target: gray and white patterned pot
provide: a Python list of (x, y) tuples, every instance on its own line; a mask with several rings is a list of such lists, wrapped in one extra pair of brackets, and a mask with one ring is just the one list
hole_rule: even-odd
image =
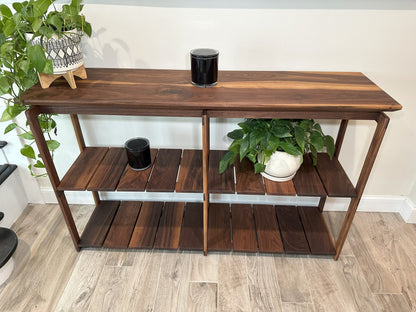
[[(84, 64), (83, 54), (81, 48), (81, 37), (75, 29), (66, 33), (60, 38), (54, 34), (51, 39), (43, 40), (42, 45), (45, 50), (45, 54), (48, 59), (52, 60), (53, 66), (53, 74), (62, 74), (68, 71), (75, 70)], [(37, 37), (32, 40), (32, 45), (41, 45), (41, 37)], [(27, 39), (30, 40), (30, 34), (27, 34)]]

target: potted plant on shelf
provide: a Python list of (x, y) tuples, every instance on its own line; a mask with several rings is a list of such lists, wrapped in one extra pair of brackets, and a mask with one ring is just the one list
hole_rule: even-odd
[(303, 161), (303, 155), (306, 153), (311, 153), (313, 160), (313, 164), (316, 165), (318, 152), (327, 152), (332, 159), (335, 150), (334, 139), (330, 136), (324, 134), (320, 125), (313, 120), (309, 119), (246, 119), (245, 121), (238, 124), (240, 128), (228, 133), (227, 136), (233, 140), (228, 149), (229, 150), (220, 161), (219, 168), (220, 173), (224, 172), (229, 165), (233, 164), (239, 155), (241, 160), (247, 158), (254, 163), (254, 169), (255, 173), (260, 173), (267, 178), (276, 181), (287, 181), (293, 178)]
[[(83, 7), (80, 0), (73, 0), (68, 4), (63, 5), (61, 10), (57, 10), (54, 5), (55, 0), (29, 0), (31, 1), (17, 2), (13, 3), (11, 8), (4, 4), (0, 5), (0, 96), (6, 103), (6, 108), (2, 113), (0, 121), (10, 121), (29, 108), (21, 103), (21, 94), (40, 81), (38, 75), (43, 73), (51, 74), (68, 70), (60, 65), (66, 62), (61, 58), (65, 55), (71, 58), (67, 63), (72, 63), (80, 58), (78, 51), (80, 38), (84, 34), (91, 36), (91, 25), (86, 21), (84, 16), (80, 13)], [(33, 174), (32, 168), (44, 168), (43, 163), (32, 147), (34, 140), (32, 132), (25, 127), (12, 122), (5, 128), (5, 134), (16, 128), (20, 129), (19, 137), (28, 141), (21, 150), (21, 154), (34, 160), (34, 165), (30, 164), (29, 168)], [(52, 139), (51, 134), (56, 132), (56, 123), (52, 114), (40, 114), (39, 120), (43, 133), (48, 136), (47, 143), (51, 153), (59, 147), (59, 142)], [(67, 46), (59, 52), (54, 47), (61, 45), (55, 42), (58, 38), (62, 38), (66, 43), (76, 43), (75, 47), (68, 54)], [(52, 59), (59, 60), (53, 63)]]

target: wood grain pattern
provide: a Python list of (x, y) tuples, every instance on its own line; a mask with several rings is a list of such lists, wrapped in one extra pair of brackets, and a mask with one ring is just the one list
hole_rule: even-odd
[(326, 225), (322, 215), (319, 211), (317, 207), (298, 207), (299, 214), (302, 222), (306, 237), (312, 254), (335, 255), (335, 248), (333, 240), (329, 233)]
[(254, 174), (254, 166), (252, 162), (245, 158), (240, 163), (238, 160), (233, 164), (235, 165), (236, 179), (236, 192), (240, 194), (264, 194), (265, 192), (262, 177), (260, 174)]
[(137, 218), (139, 214), (142, 203), (141, 202), (123, 201), (120, 205), (109, 230), (106, 238), (104, 242), (103, 246), (109, 248), (127, 248), (129, 244), (130, 240)]
[(130, 168), (128, 163), (122, 175), (117, 187), (117, 191), (145, 191), (149, 177), (158, 151), (157, 149), (151, 149), (151, 156), (152, 166), (146, 169), (141, 171), (137, 171)]
[(247, 278), (251, 308), (251, 312), (277, 312), (281, 311), (280, 306), (280, 293), (279, 284), (274, 264), (274, 257), (258, 257), (257, 255), (249, 254), (246, 256)]
[(157, 192), (173, 191), (175, 187), (178, 169), (180, 161), (182, 151), (179, 149), (160, 149), (157, 156), (150, 179), (149, 180), (147, 190)]
[(154, 247), (156, 248), (173, 249), (178, 249), (183, 216), (185, 204), (180, 202), (166, 202), (163, 210), (158, 229), (156, 236)]
[(134, 228), (132, 236), (129, 244), (129, 248), (153, 248), (155, 238), (162, 210), (164, 204), (161, 202), (143, 202), (140, 213)]
[(234, 193), (235, 191), (234, 176), (233, 167), (229, 166), (223, 174), (219, 174), (219, 163), (221, 159), (228, 151), (211, 150), (209, 156), (209, 193)]
[(103, 251), (89, 250), (85, 250), (80, 255), (76, 263), (72, 274), (67, 284), (67, 288), (72, 290), (72, 292), (64, 292), (59, 301), (55, 310), (56, 311), (87, 311), (91, 301), (91, 299), (95, 290), (102, 270), (105, 264), (107, 256), (107, 253)]
[(187, 311), (192, 312), (192, 311), (197, 312), (211, 312), (217, 310), (217, 295), (218, 287), (217, 283), (195, 282), (190, 282), (189, 286), (187, 306)]
[(275, 182), (268, 179), (264, 178), (264, 182), (266, 190), (267, 195), (275, 195), (288, 196), (292, 196), (296, 195), (296, 191), (293, 184), (292, 180), (284, 182)]
[(60, 190), (85, 190), (92, 177), (96, 170), (108, 151), (108, 147), (87, 147), (78, 157), (75, 161), (62, 179), (57, 189)]
[(302, 164), (300, 168), (297, 172), (293, 179), (293, 181), (296, 191), (299, 196), (326, 196), (326, 192), (318, 175), (313, 164), (312, 159), (308, 155), (304, 155)]
[(189, 281), (188, 283), (190, 254), (182, 252), (167, 252), (164, 253), (160, 268), (158, 287), (155, 299), (155, 303), (152, 311), (157, 312), (174, 311), (176, 312), (187, 311), (186, 303), (187, 304)]
[(285, 256), (276, 256), (274, 258), (277, 277), (279, 281), (281, 300), (283, 302), (305, 303), (312, 302), (312, 299), (309, 285), (311, 281), (308, 280), (305, 271), (303, 257), (299, 256), (283, 257)]
[(257, 246), (256, 233), (254, 225), (253, 214), (252, 210), (251, 205), (245, 204), (231, 204), (232, 226), (232, 236), (233, 250), (243, 252), (257, 252)]
[(233, 110), (249, 109), (256, 102), (256, 110), (289, 110), (356, 111), (364, 112), (386, 110), (399, 110), (401, 106), (361, 73), (311, 72), (235, 71), (220, 71), (218, 79), (219, 83), (215, 88), (194, 88), (190, 82), (189, 71), (171, 70), (127, 69), (109, 69), (87, 68), (88, 79), (79, 81), (76, 90), (70, 90), (64, 82), (57, 82), (51, 87), (45, 90), (36, 85), (23, 95), (23, 101), (24, 105), (87, 106), (94, 106), (98, 105), (115, 110), (121, 107), (133, 108), (138, 107), (152, 109), (170, 109), (174, 107), (178, 109), (219, 109), (227, 107)]
[(183, 153), (180, 165), (180, 168), (175, 190), (178, 192), (202, 192), (202, 150), (184, 150)]
[(218, 286), (220, 290), (218, 300), (218, 311), (250, 311), (251, 307), (247, 285), (246, 264), (246, 256), (243, 254), (220, 254), (219, 259), (219, 263)]
[(356, 197), (357, 195), (354, 187), (341, 165), (337, 159), (330, 160), (328, 154), (319, 153), (317, 162), (316, 169), (327, 192), (328, 196), (337, 197)]
[(309, 247), (305, 235), (301, 221), (296, 207), (288, 206), (276, 206), (276, 212), (279, 225), (281, 232), (282, 239), (284, 247), (286, 253), (309, 253)]
[(181, 232), (180, 241), (179, 245), (180, 249), (187, 250), (203, 250), (203, 207), (202, 203), (187, 203), (185, 209), (183, 224)]
[(92, 191), (114, 191), (125, 168), (127, 163), (127, 157), (126, 152), (124, 148), (110, 148), (108, 152), (103, 160), (100, 164), (91, 180), (87, 186), (87, 190)]
[(270, 205), (253, 205), (255, 222), (256, 226), (257, 239), (260, 253), (261, 252), (280, 253), (284, 252), (282, 240), (281, 239), (279, 227), (277, 221), (274, 207)]
[(104, 241), (119, 206), (121, 202), (115, 201), (101, 201), (97, 206), (94, 211), (89, 220), (81, 236), (81, 239), (79, 243), (79, 247), (101, 247)]
[(211, 203), (209, 207), (208, 235), (208, 250), (213, 251), (231, 251), (231, 241), (230, 218), (230, 209), (228, 204)]
[(406, 301), (403, 295), (404, 294), (377, 294), (375, 295), (378, 305), (382, 308), (378, 311), (384, 312), (397, 311), (406, 312), (410, 312), (411, 310)]

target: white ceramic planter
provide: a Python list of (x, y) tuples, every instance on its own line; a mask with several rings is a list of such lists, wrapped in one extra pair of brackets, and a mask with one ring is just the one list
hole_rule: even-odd
[(270, 180), (280, 182), (288, 181), (292, 179), (295, 175), (297, 171), (300, 167), (303, 159), (302, 155), (298, 156), (294, 156), (285, 152), (277, 151), (272, 154), (266, 165), (265, 171), (261, 173), (264, 177)]
[[(54, 33), (53, 37), (42, 44), (45, 50), (45, 54), (48, 59), (52, 60), (53, 66), (53, 74), (63, 74), (69, 71), (75, 70), (84, 64), (83, 54), (81, 48), (81, 37), (76, 30), (66, 32), (63, 37), (59, 38)], [(36, 37), (32, 42), (33, 45), (41, 45), (41, 37)], [(30, 41), (30, 34), (26, 34), (26, 38)]]

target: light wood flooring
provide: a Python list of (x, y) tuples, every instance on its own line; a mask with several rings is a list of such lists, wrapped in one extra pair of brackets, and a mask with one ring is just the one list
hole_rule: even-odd
[[(206, 258), (200, 252), (136, 251), (85, 250), (76, 253), (57, 205), (29, 205), (13, 227), (19, 238), (19, 245), (15, 255), (16, 267), (11, 279), (0, 288), (0, 311), (41, 311), (196, 311), (285, 311), (326, 311), (330, 312), (377, 311), (416, 311), (416, 225), (404, 223), (396, 213), (358, 213), (355, 219), (340, 259), (336, 262), (330, 257), (289, 256), (234, 253), (210, 253)], [(92, 211), (93, 206), (72, 206), (78, 227), (81, 231)], [(325, 213), (330, 229), (339, 229), (344, 212)]]

